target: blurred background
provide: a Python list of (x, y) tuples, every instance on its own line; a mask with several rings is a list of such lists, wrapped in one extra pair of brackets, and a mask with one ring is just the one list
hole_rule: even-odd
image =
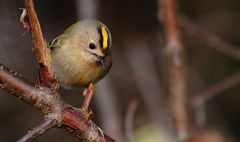
[[(45, 39), (49, 42), (61, 33), (64, 29), (78, 20), (85, 19), (98, 19), (107, 25), (111, 32), (113, 40), (113, 66), (109, 74), (96, 85), (96, 89), (91, 107), (94, 121), (110, 136), (121, 142), (176, 142), (176, 134), (173, 121), (169, 107), (169, 98), (168, 94), (166, 53), (162, 36), (163, 28), (160, 24), (157, 15), (159, 9), (157, 1), (151, 0), (54, 0), (34, 0), (35, 6), (42, 28)], [(240, 0), (204, 0), (198, 1), (186, 0), (178, 2), (180, 27), (185, 54), (185, 63), (186, 85), (188, 98), (189, 120), (192, 135), (191, 142), (229, 142), (240, 141), (240, 88), (239, 61), (240, 29)], [(34, 55), (31, 48), (32, 44), (29, 33), (24, 30), (19, 23), (19, 17), (22, 11), (18, 8), (24, 8), (23, 1), (19, 0), (0, 0), (0, 62), (19, 73), (27, 79), (35, 83), (37, 82), (37, 67)], [(37, 110), (5, 92), (0, 89), (0, 142), (15, 141), (21, 137), (30, 129), (34, 127), (42, 121), (43, 115)], [(60, 129), (53, 129), (33, 141), (41, 142), (56, 141), (61, 142), (79, 140)], [(61, 90), (61, 94), (66, 101), (76, 107), (80, 107), (82, 100), (81, 89)], [(194, 103), (201, 99), (204, 94), (212, 95), (199, 107), (194, 107)], [(235, 48), (234, 57), (222, 50), (221, 46)]]

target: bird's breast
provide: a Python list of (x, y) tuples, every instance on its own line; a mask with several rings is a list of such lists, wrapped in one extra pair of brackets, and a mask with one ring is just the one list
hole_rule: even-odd
[[(85, 53), (79, 52), (71, 53), (71, 55), (67, 55), (67, 54), (63, 52), (60, 54), (54, 54), (52, 57), (52, 66), (54, 70), (55, 74), (56, 77), (62, 86), (71, 86), (69, 87), (76, 86), (84, 86), (91, 82), (95, 82), (99, 80), (105, 75), (108, 70), (108, 67), (104, 69), (102, 67), (97, 61), (95, 57)], [(77, 55), (72, 55), (75, 54)]]

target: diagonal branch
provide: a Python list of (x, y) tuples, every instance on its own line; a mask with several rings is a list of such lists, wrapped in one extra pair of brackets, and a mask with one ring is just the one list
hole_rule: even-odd
[[(1, 88), (8, 90), (11, 94), (13, 94), (17, 97), (27, 102), (27, 103), (34, 104), (36, 103), (36, 100), (40, 100), (40, 94), (46, 92), (44, 93), (49, 93), (50, 91), (49, 89), (41, 90), (40, 92), (40, 89), (36, 89), (31, 83), (23, 79), (22, 78), (20, 75), (4, 66), (5, 65), (0, 64), (0, 82)], [(31, 98), (31, 101), (27, 101), (30, 100)], [(32, 95), (29, 95), (30, 94)]]
[(56, 121), (52, 119), (48, 118), (44, 119), (43, 123), (42, 123), (38, 126), (32, 130), (28, 132), (25, 136), (18, 140), (17, 142), (24, 142), (32, 140), (37, 137), (41, 135), (46, 131), (52, 128), (57, 125)]
[[(35, 86), (31, 83), (27, 81), (15, 72), (9, 69), (0, 63), (0, 85), (1, 89), (5, 89), (20, 99), (42, 111), (45, 115), (46, 118), (44, 122), (34, 129), (32, 130), (21, 139), (18, 141), (27, 141), (39, 136), (44, 132), (52, 127), (56, 127), (64, 129), (73, 134), (81, 140), (88, 142), (114, 142), (115, 140), (105, 135), (99, 127), (91, 120), (85, 115), (85, 111), (80, 109), (75, 108), (68, 104), (63, 101), (57, 91), (58, 84), (55, 80), (50, 66), (50, 54), (45, 41), (44, 41), (40, 26), (33, 4), (32, 0), (25, 0), (26, 12), (24, 9), (20, 19), (20, 23), (24, 25), (25, 29), (30, 27), (33, 44), (33, 49), (36, 55), (39, 66), (39, 79), (40, 85)], [(24, 21), (27, 15), (30, 25)]]
[(57, 93), (52, 93), (52, 92), (49, 88), (43, 87), (37, 87), (33, 86), (33, 84), (24, 79), (19, 75), (15, 72), (11, 70), (4, 66), (5, 65), (0, 64), (0, 80), (1, 88), (2, 88), (8, 91), (12, 94), (26, 102), (41, 110), (46, 114), (51, 113), (60, 113), (59, 109), (61, 109), (62, 102), (59, 100), (61, 99), (59, 94)]
[[(52, 71), (51, 72), (50, 59), (50, 52), (44, 39), (43, 36), (38, 18), (34, 8), (33, 1), (34, 0), (25, 0), (26, 14), (23, 13), (21, 17), (20, 18), (21, 23), (23, 23), (25, 16), (28, 16), (29, 21), (30, 25), (31, 36), (33, 44), (33, 50), (36, 55), (37, 61), (39, 65), (39, 71), (38, 69), (39, 75), (39, 82), (41, 85), (56, 88), (57, 86), (56, 82), (54, 79), (54, 75)], [(23, 12), (25, 12), (24, 9)]]
[(197, 108), (201, 107), (204, 103), (217, 95), (222, 92), (240, 83), (240, 72), (238, 72), (234, 74), (221, 81), (220, 81), (199, 93), (195, 95), (191, 102), (194, 107)]
[(234, 59), (239, 60), (240, 60), (240, 49), (223, 40), (216, 35), (212, 33), (207, 31), (201, 27), (194, 23), (189, 19), (185, 16), (182, 16), (181, 19), (182, 24), (181, 24), (185, 31), (191, 35), (192, 35), (199, 39), (200, 40), (204, 41), (207, 44), (212, 48)]
[(50, 118), (56, 121), (58, 125), (56, 127), (64, 129), (78, 137), (80, 139), (87, 142), (114, 142), (113, 139), (103, 134), (101, 130), (93, 121), (86, 117), (82, 110), (75, 108), (68, 104), (63, 101), (60, 96), (56, 91), (52, 92), (49, 88), (43, 87), (36, 87), (32, 85), (32, 84), (25, 80), (19, 75), (15, 72), (5, 67), (4, 65), (0, 64), (0, 87), (8, 91), (12, 94), (40, 110)]

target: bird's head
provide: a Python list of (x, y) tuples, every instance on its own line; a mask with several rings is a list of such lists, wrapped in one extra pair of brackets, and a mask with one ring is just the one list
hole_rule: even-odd
[(107, 27), (102, 23), (98, 21), (94, 20), (84, 20), (75, 24), (78, 26), (81, 32), (82, 38), (83, 36), (84, 43), (82, 48), (87, 52), (96, 58), (96, 60), (104, 69), (105, 67), (104, 57), (109, 53), (111, 47), (112, 41), (111, 35)]

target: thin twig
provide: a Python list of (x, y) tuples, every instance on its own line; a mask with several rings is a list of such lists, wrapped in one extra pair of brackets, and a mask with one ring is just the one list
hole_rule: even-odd
[(50, 118), (45, 118), (47, 119), (44, 119), (43, 123), (38, 126), (32, 130), (31, 131), (27, 131), (29, 132), (23, 137), (16, 142), (25, 142), (30, 141), (37, 137), (41, 135), (46, 131), (52, 128), (57, 125), (57, 122), (54, 120)]
[(199, 39), (200, 40), (204, 41), (210, 47), (234, 59), (239, 60), (240, 60), (240, 50), (239, 48), (234, 46), (220, 38), (216, 35), (204, 29), (193, 22), (185, 16), (182, 16), (181, 19), (182, 24), (181, 24), (185, 31), (191, 35), (192, 35)]
[(127, 141), (130, 142), (134, 142), (135, 140), (134, 141), (133, 126), (134, 118), (136, 110), (138, 106), (139, 101), (138, 103), (138, 101), (134, 99), (135, 100), (132, 100), (128, 106), (128, 107), (125, 119), (125, 134), (127, 138)]
[(192, 102), (192, 105), (196, 108), (200, 107), (207, 101), (224, 91), (231, 88), (232, 87), (240, 83), (240, 72), (238, 72), (226, 78), (221, 81), (220, 81), (206, 89), (199, 93), (195, 95), (191, 102)]
[[(50, 87), (57, 88), (57, 86), (56, 81), (55, 81), (53, 72), (51, 71), (50, 60), (50, 52), (44, 39), (43, 36), (38, 18), (34, 8), (33, 0), (25, 0), (25, 5), (27, 13), (28, 18), (30, 23), (30, 28), (33, 45), (33, 50), (36, 55), (37, 61), (39, 65), (39, 83), (44, 86)], [(25, 21), (21, 19), (26, 18), (23, 16), (27, 14), (23, 14), (22, 13), (23, 17), (21, 15), (20, 20), (21, 21)]]
[(189, 119), (187, 107), (187, 100), (185, 79), (183, 69), (184, 65), (184, 61), (183, 56), (184, 56), (184, 52), (180, 38), (180, 33), (177, 18), (178, 20), (177, 9), (177, 2), (174, 0), (158, 0), (159, 6), (159, 11), (158, 16), (160, 22), (162, 22), (165, 31), (164, 32), (165, 42), (166, 46), (166, 50), (168, 65), (168, 74), (170, 102), (170, 106), (172, 109), (172, 113), (175, 124), (176, 129), (179, 142), (180, 141), (184, 141), (188, 139), (189, 133)]

